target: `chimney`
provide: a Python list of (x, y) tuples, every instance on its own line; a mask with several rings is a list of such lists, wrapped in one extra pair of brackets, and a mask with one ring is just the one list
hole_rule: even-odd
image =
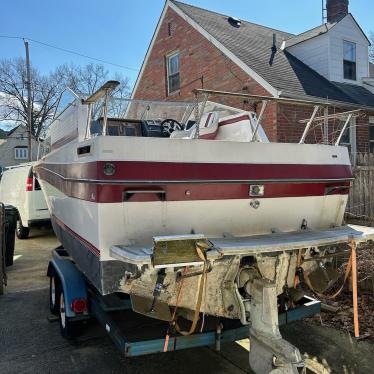
[(327, 22), (329, 23), (333, 23), (339, 21), (349, 13), (349, 0), (327, 0), (326, 6), (327, 12)]

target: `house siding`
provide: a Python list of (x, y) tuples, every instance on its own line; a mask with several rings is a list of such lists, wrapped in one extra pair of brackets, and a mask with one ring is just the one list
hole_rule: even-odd
[[(1, 141), (0, 146), (0, 166), (12, 166), (20, 164), (29, 161), (27, 160), (19, 159), (15, 159), (15, 153), (14, 151), (15, 147), (28, 147), (28, 133), (26, 129), (22, 128), (18, 128), (9, 136)], [(32, 143), (32, 152), (33, 160), (37, 159), (38, 148), (38, 144), (33, 138)], [(23, 138), (20, 137), (23, 136)]]
[(322, 35), (318, 36), (311, 39), (287, 48), (288, 51), (307, 65), (313, 69), (326, 78), (329, 79), (329, 38), (327, 33)]
[[(368, 42), (350, 16), (347, 16), (340, 22), (333, 27), (329, 32), (329, 40), (330, 58), (329, 75), (331, 81), (351, 83), (362, 84), (362, 78), (369, 77), (368, 48)], [(343, 42), (344, 40), (352, 42), (356, 44), (356, 66), (357, 80), (355, 81), (344, 79), (343, 70)]]
[[(280, 142), (299, 142), (300, 140), (306, 125), (299, 122), (300, 120), (304, 120), (310, 118), (314, 108), (310, 106), (297, 106), (289, 104), (278, 104), (277, 119), (277, 128), (278, 140)], [(369, 152), (369, 117), (374, 115), (374, 112), (362, 112), (362, 114), (351, 121), (350, 135), (352, 144), (355, 143), (356, 145), (351, 146), (351, 152)], [(322, 143), (323, 141), (321, 126), (317, 126), (313, 125), (309, 131), (305, 141), (307, 143)], [(338, 120), (330, 120), (328, 125), (329, 129), (329, 140), (330, 144), (335, 142), (340, 132)], [(334, 113), (339, 112), (343, 112), (351, 110), (350, 108), (339, 108), (339, 110), (334, 110)], [(329, 113), (332, 114), (332, 108)]]
[[(348, 15), (328, 31), (328, 32), (287, 48), (288, 51), (323, 76), (331, 81), (350, 83), (362, 84), (362, 78), (369, 77), (368, 48), (368, 42), (350, 15)], [(357, 77), (357, 81), (348, 80), (344, 79), (343, 70), (343, 40), (352, 42), (356, 44)]]

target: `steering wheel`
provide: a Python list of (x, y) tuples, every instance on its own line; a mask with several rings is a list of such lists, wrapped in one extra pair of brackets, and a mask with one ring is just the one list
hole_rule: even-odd
[(183, 130), (183, 126), (176, 120), (172, 119), (166, 119), (161, 122), (161, 127), (162, 135), (165, 137), (169, 137), (173, 131), (174, 132), (176, 130)]

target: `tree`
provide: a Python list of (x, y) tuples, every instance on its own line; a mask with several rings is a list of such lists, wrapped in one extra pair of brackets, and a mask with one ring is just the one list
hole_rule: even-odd
[[(26, 67), (25, 60), (20, 57), (15, 59), (6, 59), (0, 61), (0, 121), (7, 123), (19, 124), (28, 126), (27, 115), (28, 106), (27, 101), (26, 72)], [(42, 75), (35, 68), (31, 68), (31, 72), (32, 78), (31, 83), (32, 95), (31, 99), (32, 113), (32, 133), (35, 137), (39, 137), (44, 127), (53, 116), (58, 99), (66, 81), (64, 76), (57, 70), (48, 75)]]
[[(56, 111), (60, 96), (66, 87), (70, 87), (74, 91), (78, 93), (91, 94), (110, 78), (109, 72), (105, 69), (103, 65), (95, 64), (89, 64), (83, 67), (72, 65), (62, 65), (49, 74), (42, 75), (36, 68), (32, 67), (31, 72), (32, 104), (32, 134), (36, 137), (40, 137), (48, 126)], [(27, 110), (26, 67), (24, 59), (18, 58), (16, 59), (8, 59), (0, 61), (0, 122), (7, 123), (27, 125)], [(116, 97), (123, 98), (128, 97), (129, 93), (128, 79), (117, 73), (113, 78), (120, 81), (121, 84), (114, 94)]]
[[(60, 69), (64, 70), (67, 77), (67, 86), (71, 88), (75, 92), (84, 96), (89, 96), (102, 86), (107, 81), (111, 79), (120, 82), (120, 84), (111, 94), (112, 98), (109, 106), (110, 114), (118, 117), (122, 116), (127, 106), (127, 102), (123, 99), (128, 99), (130, 95), (129, 83), (129, 79), (118, 73), (114, 74), (114, 76), (110, 76), (109, 72), (105, 69), (103, 65), (90, 63), (84, 66), (65, 65)], [(93, 109), (93, 117), (94, 117), (99, 113), (97, 113), (103, 106), (99, 103)]]

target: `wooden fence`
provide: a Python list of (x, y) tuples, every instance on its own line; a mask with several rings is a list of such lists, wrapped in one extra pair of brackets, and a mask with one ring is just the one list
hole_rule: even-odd
[[(355, 179), (352, 184), (350, 191), (345, 217), (346, 222), (368, 226), (374, 226), (374, 154), (370, 153), (361, 153), (357, 155), (355, 165), (353, 169)], [(360, 277), (362, 278), (359, 282), (359, 286), (360, 290), (371, 290), (374, 294), (374, 275), (371, 270), (373, 261), (372, 258), (367, 258), (372, 262), (365, 261), (365, 266), (363, 266), (362, 259), (361, 257), (358, 261), (358, 267), (361, 263), (361, 273)], [(368, 252), (366, 251), (369, 256), (373, 252)], [(373, 275), (370, 277), (370, 272)]]
[(349, 196), (346, 212), (346, 219), (349, 221), (359, 221), (368, 225), (374, 225), (374, 154), (370, 153), (359, 153), (356, 158), (356, 164), (353, 169), (355, 180), (353, 181)]

